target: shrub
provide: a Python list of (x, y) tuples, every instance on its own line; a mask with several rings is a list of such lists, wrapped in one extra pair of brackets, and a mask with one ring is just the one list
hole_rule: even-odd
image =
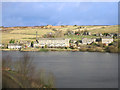
[(106, 50), (107, 52), (116, 53), (118, 52), (118, 48), (113, 46), (110, 46), (106, 48)]
[(87, 51), (92, 52), (97, 51), (93, 48), (89, 48), (88, 50), (87, 48)]
[(97, 46), (99, 46), (95, 43), (92, 43), (92, 45)]
[(78, 25), (73, 25), (76, 26)]
[(47, 45), (45, 45), (45, 48), (47, 48)]
[[(35, 69), (33, 61), (29, 56), (28, 54), (24, 54), (23, 58), (22, 56), (18, 61), (12, 61), (11, 63), (11, 59), (13, 59), (8, 56), (4, 58), (3, 57), (2, 67), (3, 71), (2, 72), (3, 77), (2, 78), (2, 87), (5, 88), (54, 88), (54, 75), (51, 73), (46, 73), (42, 71), (38, 72), (40, 71), (35, 72)], [(9, 68), (11, 69), (9, 70), (4, 70), (8, 68)], [(14, 69), (14, 70), (12, 69), (13, 67)]]
[(109, 46), (113, 45), (113, 42), (109, 44)]
[(34, 44), (34, 43), (32, 40), (31, 45), (32, 48)]
[(12, 39), (8, 42), (11, 43), (15, 43), (15, 40)]
[(64, 48), (67, 49), (67, 47)]
[(98, 46), (101, 47), (105, 46), (103, 45), (102, 42), (98, 42)]
[(87, 48), (80, 48), (79, 51), (87, 51)]
[(48, 49), (42, 48), (38, 51), (45, 52), (50, 51)]

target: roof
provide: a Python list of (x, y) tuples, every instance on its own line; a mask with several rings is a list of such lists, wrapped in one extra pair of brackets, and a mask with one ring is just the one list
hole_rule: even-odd
[(97, 38), (82, 38), (82, 40), (92, 40)]
[(102, 37), (102, 39), (113, 39), (113, 37)]
[(39, 40), (64, 40), (68, 39), (69, 41), (69, 38), (39, 38)]
[(22, 46), (19, 44), (10, 43), (10, 44), (7, 45), (9, 46)]

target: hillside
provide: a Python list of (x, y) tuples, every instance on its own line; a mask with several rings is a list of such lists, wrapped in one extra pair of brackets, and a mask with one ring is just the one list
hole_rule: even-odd
[[(118, 31), (118, 27), (117, 25), (105, 26), (76, 26), (78, 25), (70, 26), (55, 26), (49, 25), (47, 26), (42, 26), (26, 27), (3, 27), (1, 32), (2, 32), (2, 43), (8, 43), (10, 39), (15, 39), (19, 41), (20, 40), (27, 40), (34, 41), (36, 37), (36, 32), (37, 30), (38, 37), (42, 37), (44, 34), (52, 32), (53, 33), (55, 33), (55, 31), (59, 31), (59, 30), (63, 32), (64, 33), (69, 30), (73, 31), (84, 30), (82, 31), (86, 30), (92, 33), (117, 33)], [(79, 38), (78, 36), (77, 38)]]

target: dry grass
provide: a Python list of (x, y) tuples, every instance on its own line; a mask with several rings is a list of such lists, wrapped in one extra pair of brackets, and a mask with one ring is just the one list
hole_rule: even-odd
[(49, 32), (53, 32), (53, 33), (55, 32), (51, 29), (21, 29), (17, 30), (14, 30), (9, 33), (13, 34), (17, 34), (15, 33), (20, 34), (35, 35), (37, 30), (38, 35), (41, 36)]
[(35, 38), (37, 36), (33, 35), (30, 35), (18, 34), (5, 33), (2, 33), (2, 43), (8, 43), (11, 39), (20, 40), (32, 40), (30, 39), (23, 39), (26, 38), (31, 38), (31, 37)]
[(98, 28), (99, 27), (92, 29), (88, 30), (89, 32), (94, 33), (118, 33), (118, 26), (116, 25), (112, 26), (108, 26), (104, 27), (105, 26), (101, 26)]
[(36, 32), (37, 30), (38, 37), (42, 37), (42, 35), (43, 35), (50, 32), (54, 33), (55, 32), (51, 29), (34, 29), (30, 28), (32, 29), (17, 29), (11, 30), (9, 33), (8, 30), (6, 32), (2, 32), (2, 43), (7, 43), (12, 39), (19, 40), (17, 41), (22, 40), (26, 40), (32, 41), (36, 40), (34, 39), (36, 36)]
[[(87, 30), (92, 33), (117, 33), (118, 31), (118, 26), (117, 25), (114, 25), (110, 26), (70, 26), (59, 28), (59, 30), (63, 30), (61, 31), (66, 32), (68, 30), (76, 31), (81, 30)], [(77, 27), (87, 27), (85, 28), (77, 29), (79, 28)]]
[[(18, 28), (12, 28), (12, 30), (10, 29), (9, 31), (9, 28), (2, 32), (2, 43), (7, 43), (11, 40), (9, 39), (21, 40), (25, 40), (34, 41), (36, 36), (36, 34), (35, 36), (37, 30), (38, 33), (38, 37), (42, 37), (42, 35), (43, 35), (50, 32), (54, 33), (56, 33), (52, 30), (54, 28), (59, 29), (57, 30), (62, 30), (64, 34), (67, 30), (77, 31), (79, 30), (78, 27), (81, 27), (79, 26), (67, 26), (63, 27), (57, 26), (56, 27), (54, 26), (53, 25), (52, 29), (46, 29), (42, 28), (31, 28), (33, 27), (26, 28), (22, 28), (16, 29)], [(82, 27), (87, 27), (82, 29), (84, 30), (87, 30), (92, 33), (117, 33), (118, 31), (118, 27), (117, 25), (113, 25), (111, 26), (81, 26)]]

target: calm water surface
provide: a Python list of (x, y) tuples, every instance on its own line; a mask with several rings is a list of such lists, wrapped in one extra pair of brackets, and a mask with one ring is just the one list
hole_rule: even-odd
[(89, 52), (28, 52), (10, 51), (3, 51), (2, 56), (4, 57), (8, 55), (12, 57), (15, 60), (19, 59), (18, 58), (23, 56), (23, 54), (28, 53), (33, 59), (33, 61), (36, 65), (38, 69), (43, 69), (54, 74), (55, 78), (56, 87), (59, 88), (117, 88), (118, 86), (118, 54), (107, 53)]

